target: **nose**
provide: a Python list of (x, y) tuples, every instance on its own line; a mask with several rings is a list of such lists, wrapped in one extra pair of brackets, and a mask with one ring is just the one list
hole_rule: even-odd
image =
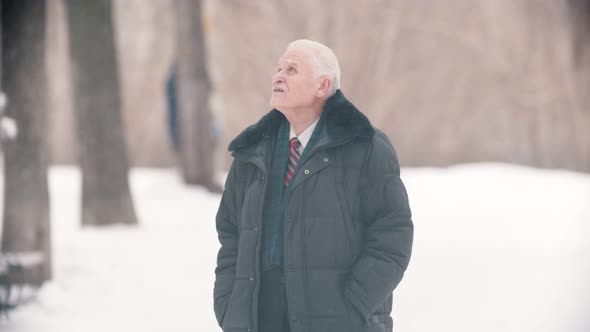
[(286, 82), (285, 81), (284, 76), (279, 72), (278, 72), (273, 76), (272, 80), (272, 84), (273, 86), (279, 84)]

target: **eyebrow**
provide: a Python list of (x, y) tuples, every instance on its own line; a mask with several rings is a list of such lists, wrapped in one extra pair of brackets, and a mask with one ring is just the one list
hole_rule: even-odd
[[(288, 64), (293, 66), (294, 67), (298, 67), (299, 64), (298, 63), (294, 61), (286, 60), (285, 62)], [(279, 66), (282, 64), (278, 63), (277, 62), (277, 66)]]

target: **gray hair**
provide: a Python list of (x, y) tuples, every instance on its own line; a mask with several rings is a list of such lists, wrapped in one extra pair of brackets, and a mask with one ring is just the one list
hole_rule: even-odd
[(329, 94), (331, 97), (340, 87), (340, 68), (338, 59), (332, 50), (328, 47), (318, 42), (305, 39), (299, 39), (288, 44), (287, 50), (295, 48), (298, 49), (306, 49), (311, 51), (314, 64), (314, 72), (316, 77), (325, 76), (330, 76), (332, 85)]

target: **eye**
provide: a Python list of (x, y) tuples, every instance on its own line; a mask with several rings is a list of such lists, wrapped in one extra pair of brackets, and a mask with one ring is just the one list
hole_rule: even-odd
[(276, 72), (280, 72), (281, 70), (281, 68), (279, 67), (277, 67)]
[(297, 72), (295, 68), (293, 67), (289, 67), (288, 69), (288, 73), (295, 73)]

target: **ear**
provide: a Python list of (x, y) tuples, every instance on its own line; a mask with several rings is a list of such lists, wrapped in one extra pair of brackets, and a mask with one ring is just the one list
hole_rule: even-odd
[(320, 79), (320, 84), (317, 91), (316, 90), (316, 95), (319, 97), (324, 97), (328, 95), (332, 87), (332, 82), (329, 76), (322, 76)]

